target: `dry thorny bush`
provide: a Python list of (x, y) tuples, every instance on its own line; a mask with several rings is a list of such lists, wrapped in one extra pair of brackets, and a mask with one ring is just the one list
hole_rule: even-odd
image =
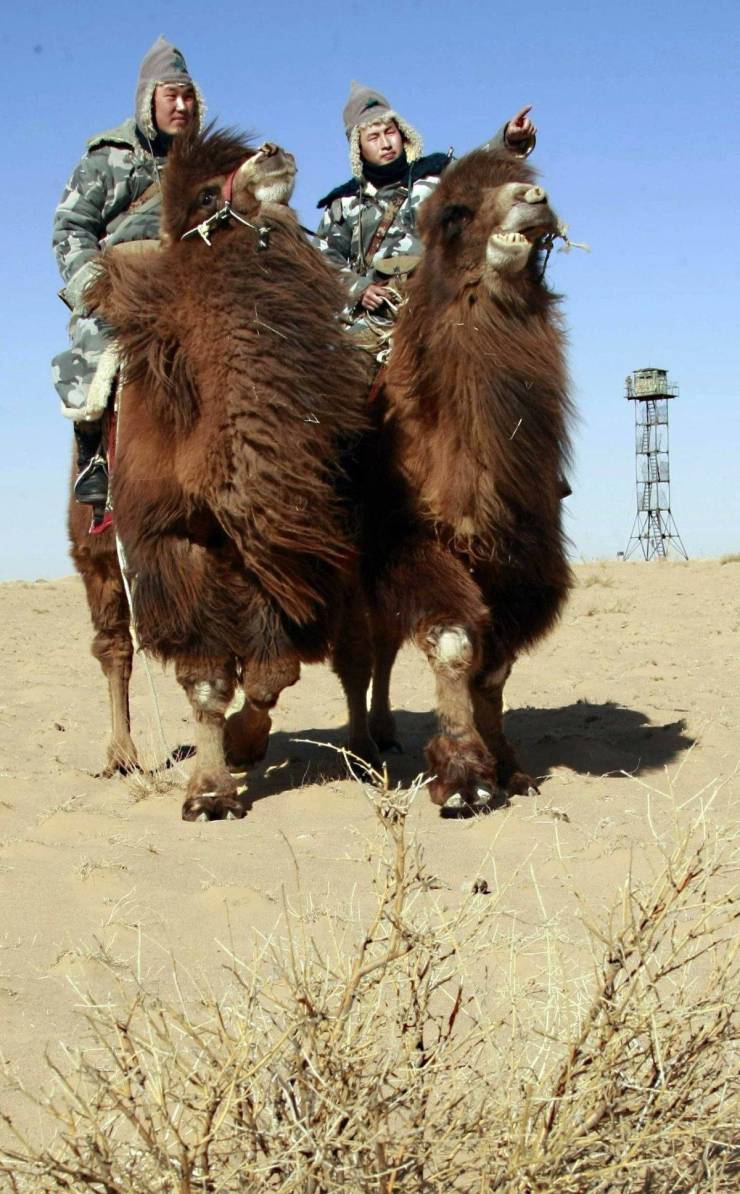
[[(304, 900), (294, 909), (285, 898), (280, 933), (262, 943), (249, 962), (230, 955), (231, 987), (220, 998), (183, 992), (169, 1001), (134, 982), (135, 996), (124, 983), (117, 1005), (88, 1003), (85, 1019), (94, 1044), (49, 1062), (55, 1078), (51, 1094), (29, 1097), (56, 1125), (49, 1144), (28, 1139), (6, 1114), (0, 1177), (9, 1191), (82, 1191), (190, 1194), (245, 1191), (348, 1192), (535, 1192), (736, 1190), (740, 1172), (737, 1123), (738, 1094), (736, 908), (729, 889), (735, 862), (731, 840), (710, 835), (703, 821), (688, 827), (652, 884), (629, 881), (607, 927), (589, 928), (595, 965), (587, 981), (574, 981), (545, 927), (529, 938), (503, 930), (497, 895), (443, 896), (405, 824), (418, 784), (409, 792), (381, 790), (371, 794), (382, 830), (383, 858), (377, 870), (375, 912), (364, 924), (327, 913), (323, 947)], [(517, 961), (524, 955), (543, 957), (541, 978), (517, 989)]]

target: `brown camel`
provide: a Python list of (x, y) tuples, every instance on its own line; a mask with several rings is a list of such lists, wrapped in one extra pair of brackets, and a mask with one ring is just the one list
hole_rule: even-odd
[(426, 254), (408, 286), (407, 301), (399, 316), (379, 409), (381, 432), (371, 474), (376, 483), (368, 515), (365, 568), (375, 623), (375, 664), (370, 726), (375, 741), (386, 746), (396, 738), (389, 703), (389, 675), (400, 643), (411, 637), (425, 653), (435, 674), (440, 729), (427, 746), (431, 797), (448, 815), (486, 807), (534, 787), (534, 781), (522, 770), (502, 729), (502, 690), (516, 656), (543, 636), (556, 622), (571, 583), (561, 524), (561, 487), (568, 456), (567, 424), (570, 410), (558, 303), (544, 283), (544, 245), (561, 227), (530, 167), (504, 152), (475, 151), (450, 167), (419, 213)]
[[(373, 758), (364, 709), (371, 662), (361, 617), (353, 608), (357, 552), (343, 464), (365, 426), (366, 371), (361, 355), (346, 340), (337, 317), (343, 302), (337, 278), (306, 240), (287, 204), (295, 171), (293, 158), (270, 144), (256, 151), (232, 132), (209, 132), (177, 139), (163, 179), (162, 248), (136, 257), (105, 254), (89, 299), (114, 329), (124, 365), (119, 387), (112, 486), (115, 526), (125, 553), (141, 647), (174, 666), (195, 714), (197, 755), (181, 815), (191, 821), (244, 815), (229, 765), (254, 762), (265, 753), (272, 708), (283, 688), (297, 681), (301, 661), (320, 661), (338, 636), (343, 644), (333, 663), (350, 695), (350, 749)], [(128, 691), (132, 654), (128, 610), (111, 530), (90, 538), (83, 510), (71, 505), (72, 556), (84, 581), (96, 634), (93, 649), (109, 682), (112, 722), (107, 773), (137, 765), (130, 733)], [(225, 719), (238, 682), (246, 697), (243, 710)]]

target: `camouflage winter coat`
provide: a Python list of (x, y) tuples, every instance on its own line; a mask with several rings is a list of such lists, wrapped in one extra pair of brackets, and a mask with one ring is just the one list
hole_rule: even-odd
[(69, 329), (72, 346), (59, 354), (52, 361), (53, 380), (67, 417), (78, 418), (84, 413), (90, 384), (109, 341), (106, 326), (87, 312), (83, 293), (94, 272), (95, 263), (102, 249), (127, 241), (156, 239), (159, 234), (160, 200), (157, 192), (137, 203), (146, 190), (158, 180), (158, 171), (166, 159), (153, 153), (132, 117), (117, 127), (94, 136), (87, 142), (87, 151), (73, 172), (55, 212), (53, 224), (53, 247), (64, 284), (61, 295), (73, 312)]
[[(348, 303), (344, 314), (352, 322), (363, 316), (363, 309), (358, 306), (364, 290), (373, 282), (387, 282), (387, 277), (377, 272), (365, 256), (388, 205), (402, 197), (403, 202), (373, 256), (373, 261), (402, 255), (421, 256), (422, 244), (416, 229), (416, 215), (419, 206), (438, 184), (441, 174), (451, 159), (451, 155), (437, 153), (420, 158), (410, 163), (408, 175), (402, 183), (393, 183), (378, 189), (364, 178), (353, 178), (321, 199), (317, 206), (325, 208), (317, 233), (318, 247), (339, 269), (348, 290)], [(505, 124), (480, 148), (493, 149), (504, 145)], [(529, 153), (534, 145), (534, 139), (522, 149), (524, 154)]]
[(159, 198), (144, 204), (142, 212), (130, 211), (132, 205), (157, 179), (157, 169), (163, 165), (164, 157), (155, 158), (139, 132), (135, 120), (130, 118), (118, 127), (95, 136), (88, 141), (87, 150), (68, 182), (54, 216), (53, 245), (57, 262), (65, 284), (63, 295), (69, 306), (76, 312), (85, 312), (83, 293), (92, 276), (94, 264), (100, 251), (111, 244), (127, 241), (157, 238), (160, 210)]

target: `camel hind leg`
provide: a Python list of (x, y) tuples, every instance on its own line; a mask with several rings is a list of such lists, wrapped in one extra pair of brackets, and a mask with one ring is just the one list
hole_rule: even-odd
[(390, 682), (392, 671), (401, 643), (401, 636), (395, 627), (390, 628), (380, 625), (380, 618), (373, 618), (373, 665), (372, 692), (369, 719), (369, 726), (372, 737), (381, 751), (394, 750), (400, 752), (402, 748), (397, 737), (396, 727), (390, 703)]
[(382, 763), (376, 743), (369, 727), (367, 707), (367, 692), (372, 676), (372, 650), (368, 611), (360, 593), (357, 589), (346, 601), (332, 655), (332, 666), (342, 685), (347, 703), (348, 715), (348, 736), (347, 749), (350, 755), (362, 760), (374, 771), (380, 772)]
[(109, 777), (117, 772), (126, 773), (139, 768), (137, 753), (130, 731), (129, 684), (132, 666), (133, 648), (129, 625), (129, 610), (117, 559), (114, 551), (97, 548), (88, 550), (73, 543), (72, 556), (83, 581), (95, 634), (91, 648), (102, 669), (108, 683), (111, 724), (111, 733), (107, 749), (107, 761), (101, 776)]

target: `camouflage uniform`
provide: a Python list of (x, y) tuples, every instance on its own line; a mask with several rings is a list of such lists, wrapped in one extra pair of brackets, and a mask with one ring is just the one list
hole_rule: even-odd
[[(388, 272), (376, 269), (373, 264), (388, 258), (405, 257), (418, 258), (424, 250), (416, 228), (416, 215), (419, 206), (437, 186), (442, 172), (452, 158), (452, 153), (421, 156), (423, 145), (418, 131), (400, 117), (381, 94), (354, 83), (344, 115), (354, 177), (321, 199), (317, 205), (325, 210), (317, 231), (319, 249), (339, 268), (349, 294), (344, 318), (361, 341), (369, 324), (377, 331), (383, 325), (392, 328), (394, 313), (386, 304), (381, 315), (370, 314), (359, 304), (365, 289), (372, 283), (388, 284)], [(377, 187), (364, 176), (359, 149), (359, 128), (377, 121), (393, 119), (400, 130), (409, 166), (407, 175), (400, 181)], [(373, 256), (373, 262), (367, 260), (367, 251), (388, 207), (399, 199), (403, 200)], [(481, 148), (494, 149), (506, 145), (504, 124)], [(529, 153), (534, 146), (534, 137), (522, 149), (523, 154)]]
[[(98, 134), (88, 141), (86, 153), (73, 172), (55, 212), (53, 228), (53, 248), (65, 286), (60, 294), (73, 313), (69, 326), (71, 346), (52, 360), (53, 381), (66, 416), (77, 421), (101, 416), (102, 411), (87, 411), (88, 390), (104, 352), (110, 345), (109, 330), (103, 321), (89, 314), (84, 299), (85, 288), (92, 279), (99, 253), (119, 243), (157, 239), (159, 231), (160, 201), (158, 191), (159, 170), (164, 166), (170, 139), (157, 132), (152, 115), (153, 88), (169, 73), (168, 81), (189, 78), (181, 53), (160, 37), (143, 60), (137, 88), (136, 115), (115, 128)], [(202, 99), (196, 87), (196, 122), (201, 122), (204, 109)], [(137, 200), (154, 184), (158, 190), (137, 205)]]

